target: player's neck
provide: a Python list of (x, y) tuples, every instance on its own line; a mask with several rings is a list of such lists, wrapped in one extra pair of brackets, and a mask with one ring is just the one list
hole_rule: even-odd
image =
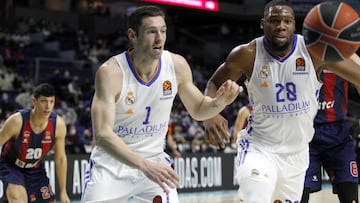
[(42, 131), (46, 126), (48, 122), (48, 118), (43, 116), (38, 115), (35, 111), (34, 108), (31, 112), (30, 117), (30, 123), (32, 130), (36, 133), (38, 133)]
[(291, 54), (293, 47), (293, 42), (289, 43), (289, 44), (286, 48), (286, 49), (281, 50), (278, 48), (274, 48), (274, 47), (270, 45), (271, 44), (265, 41), (265, 49), (273, 55), (277, 57), (278, 57), (279, 61), (280, 60), (286, 57), (290, 54)]
[(266, 46), (266, 48), (271, 54), (280, 58), (281, 59), (287, 57), (291, 52), (291, 48), (293, 47), (289, 46), (289, 48), (285, 50), (280, 50), (282, 51), (271, 48), (273, 47), (267, 46)]
[(156, 73), (158, 68), (158, 59), (153, 59), (137, 53), (134, 52), (136, 51), (133, 51), (129, 52), (131, 62), (135, 70), (142, 80), (147, 81), (151, 80)]

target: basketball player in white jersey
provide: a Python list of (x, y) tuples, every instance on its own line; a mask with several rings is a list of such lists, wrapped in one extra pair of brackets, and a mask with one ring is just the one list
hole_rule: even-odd
[(177, 175), (170, 165), (170, 157), (164, 153), (164, 148), (170, 115), (174, 99), (177, 93), (191, 116), (197, 120), (204, 120), (213, 117), (234, 100), (242, 89), (234, 81), (226, 80), (213, 98), (203, 95), (199, 89), (193, 84), (192, 74), (189, 65), (182, 56), (164, 50), (167, 29), (164, 13), (157, 6), (144, 6), (138, 8), (129, 16), (128, 29), (128, 37), (132, 44), (132, 48), (107, 60), (97, 71), (95, 81), (95, 92), (92, 105), (92, 120), (96, 145), (91, 154), (89, 166), (85, 176), (84, 190), (81, 202), (92, 202), (125, 203), (131, 197), (142, 203), (179, 203), (176, 187), (179, 180)]
[[(206, 92), (208, 96), (213, 96), (224, 81), (228, 79), (237, 81), (244, 73), (247, 79), (246, 83), (250, 101), (253, 111), (249, 117), (247, 128), (239, 132), (237, 144), (238, 149), (237, 164), (237, 177), (240, 197), (247, 203), (269, 203), (278, 202), (299, 203), (302, 195), (305, 174), (309, 161), (308, 143), (314, 135), (313, 122), (318, 106), (317, 97), (321, 84), (316, 77), (320, 66), (326, 62), (313, 58), (307, 50), (302, 36), (295, 33), (295, 21), (294, 8), (285, 0), (275, 0), (266, 4), (263, 17), (260, 25), (264, 32), (264, 36), (255, 39), (247, 44), (239, 45), (233, 49), (208, 82)], [(228, 141), (228, 128), (220, 115), (204, 122), (208, 142), (217, 146), (224, 146), (224, 140)], [(351, 59), (331, 64), (331, 71), (352, 82), (355, 86), (360, 87), (360, 66)], [(356, 54), (351, 58), (358, 58)]]

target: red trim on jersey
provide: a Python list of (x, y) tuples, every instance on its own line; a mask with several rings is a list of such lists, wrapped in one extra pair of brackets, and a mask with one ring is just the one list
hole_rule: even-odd
[[(47, 126), (43, 132), (42, 143), (42, 155), (40, 159), (38, 160), (42, 160), (43, 158), (48, 152), (51, 149), (52, 145), (52, 141), (55, 135), (54, 129), (55, 131), (54, 123), (51, 117), (49, 117)], [(37, 167), (38, 165), (40, 163), (37, 163)]]
[(30, 145), (32, 136), (32, 130), (30, 124), (30, 120), (26, 120), (23, 127), (21, 132), (19, 136), (20, 136), (20, 143), (18, 157), (20, 160), (26, 162), (26, 157), (29, 145)]
[(344, 113), (344, 115), (346, 115), (348, 111), (348, 81), (346, 80), (343, 81), (344, 94), (342, 106), (342, 109)]
[[(333, 101), (335, 100), (334, 91), (334, 90), (336, 87), (336, 75), (331, 73), (326, 73), (325, 71), (324, 75), (324, 79), (323, 83), (324, 87), (324, 99), (325, 97), (328, 101), (325, 102)], [(334, 108), (329, 108), (331, 109), (326, 109), (326, 119), (330, 122), (336, 121), (336, 113)]]
[(14, 143), (14, 140), (10, 139), (12, 140), (10, 140), (6, 143), (2, 152), (1, 153), (1, 157), (4, 157), (8, 154), (12, 147)]

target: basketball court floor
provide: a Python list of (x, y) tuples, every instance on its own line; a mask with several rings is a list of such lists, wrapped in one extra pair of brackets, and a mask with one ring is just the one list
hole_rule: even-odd
[[(241, 203), (239, 199), (237, 197), (237, 191), (235, 190), (229, 190), (227, 191), (215, 191), (207, 192), (185, 193), (180, 193), (179, 195), (180, 203), (236, 203)], [(309, 203), (339, 203), (339, 202), (336, 195), (332, 194), (331, 190), (330, 185), (324, 185), (322, 191), (315, 193), (311, 194)], [(73, 203), (79, 203), (81, 202), (77, 200), (75, 201), (70, 201)], [(128, 203), (133, 203), (135, 202), (131, 200), (130, 199)], [(360, 194), (360, 190), (359, 188), (359, 192)]]

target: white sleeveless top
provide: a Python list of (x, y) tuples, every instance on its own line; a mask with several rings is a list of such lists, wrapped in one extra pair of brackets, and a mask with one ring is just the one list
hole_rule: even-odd
[(280, 59), (272, 54), (265, 48), (263, 36), (256, 39), (256, 56), (252, 75), (250, 79), (246, 84), (248, 91), (251, 105), (253, 106), (253, 111), (249, 119), (249, 124), (246, 130), (247, 134), (246, 139), (253, 143), (271, 152), (278, 153), (293, 153), (306, 149), (314, 134), (313, 121), (317, 111), (319, 90), (322, 84), (317, 79), (316, 73), (311, 59), (306, 48), (302, 35), (295, 35), (293, 45), (293, 49), (289, 55), (284, 59)]
[[(173, 101), (177, 93), (177, 84), (174, 66), (170, 53), (164, 50), (158, 62), (158, 69), (153, 78), (149, 81), (144, 81), (138, 76), (130, 59), (128, 51), (115, 56), (118, 63), (123, 74), (123, 79), (120, 98), (116, 101), (115, 120), (113, 130), (133, 151), (144, 157), (150, 157), (162, 153), (166, 143), (166, 137)], [(106, 153), (101, 149), (97, 147), (93, 150), (92, 159), (98, 153)]]

